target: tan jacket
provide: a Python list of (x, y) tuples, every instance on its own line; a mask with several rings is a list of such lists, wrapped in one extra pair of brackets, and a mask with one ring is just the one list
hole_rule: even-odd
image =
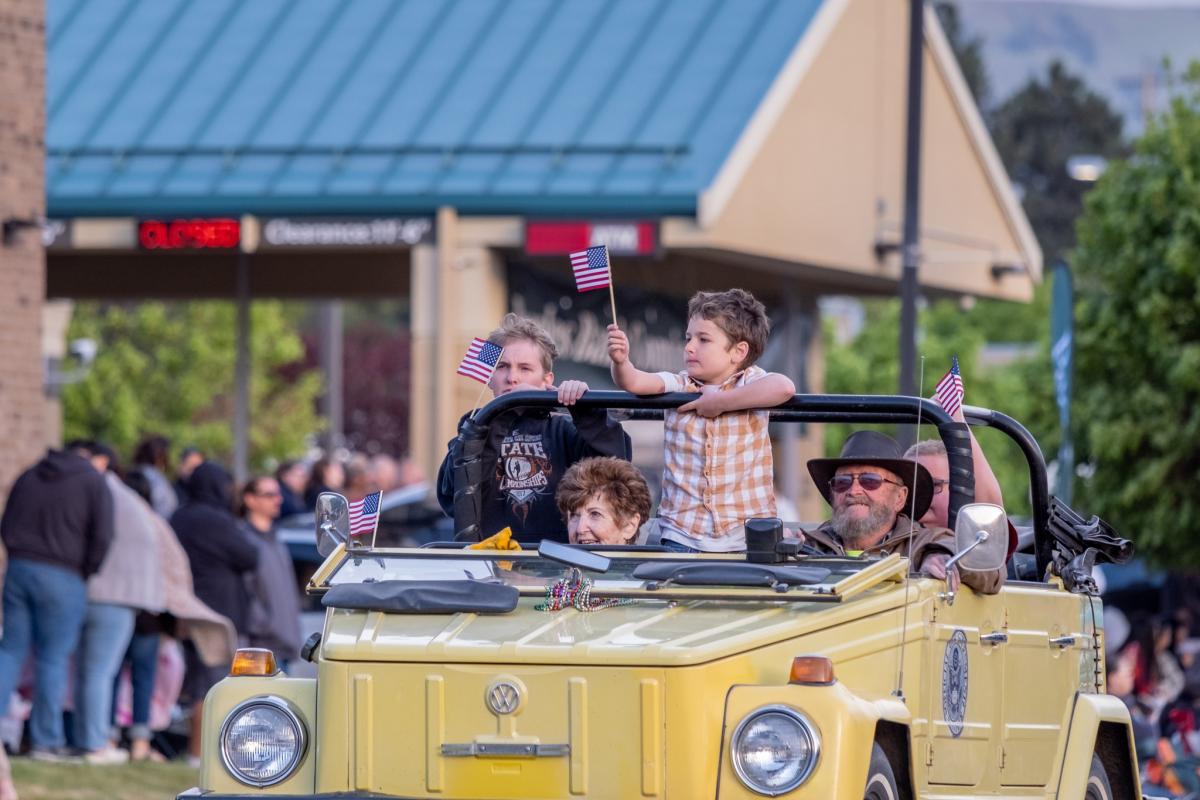
[[(927, 527), (918, 522), (912, 527), (906, 515), (898, 513), (894, 527), (877, 545), (864, 551), (865, 556), (878, 556), (896, 554), (909, 557), (912, 572), (920, 572), (925, 558), (936, 553), (955, 554), (955, 534), (947, 528), (937, 527)], [(962, 582), (980, 594), (997, 594), (1003, 585), (1006, 572), (1002, 569), (986, 572), (970, 571), (959, 567)], [(840, 536), (832, 529), (830, 522), (826, 521), (817, 529), (804, 532), (808, 541), (824, 551), (837, 555), (845, 555), (845, 548)]]
[(170, 525), (160, 516), (152, 514), (158, 532), (166, 587), (166, 610), (178, 620), (177, 632), (180, 637), (191, 639), (204, 663), (209, 667), (228, 666), (231, 662), (237, 643), (237, 635), (232, 623), (199, 600), (194, 593), (191, 570), (188, 558)]
[(165, 590), (159, 534), (156, 530), (152, 511), (142, 498), (113, 473), (109, 472), (105, 476), (112, 499), (114, 520), (112, 541), (99, 570), (87, 579), (88, 602), (125, 606), (157, 615), (166, 609)]

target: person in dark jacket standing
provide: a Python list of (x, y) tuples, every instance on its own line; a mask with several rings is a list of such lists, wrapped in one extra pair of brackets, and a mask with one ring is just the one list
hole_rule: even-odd
[(108, 462), (89, 442), (75, 441), (62, 451), (51, 450), (39, 463), (22, 474), (13, 485), (0, 524), (0, 536), (9, 552), (10, 562), (3, 593), (5, 633), (0, 641), (0, 702), (7, 704), (32, 644), (35, 657), (35, 692), (30, 728), (33, 758), (55, 761), (66, 756), (62, 713), (68, 674), (68, 660), (76, 648), (87, 609), (86, 579), (98, 571), (113, 539), (113, 504), (104, 476)]
[[(239, 640), (244, 640), (248, 632), (250, 598), (245, 577), (258, 566), (258, 549), (243, 533), (233, 511), (233, 479), (221, 465), (206, 460), (191, 473), (186, 482), (187, 499), (169, 520), (190, 562), (196, 596), (213, 610), (231, 620), (238, 632)], [(209, 667), (204, 664), (194, 646), (185, 643), (186, 674), (184, 692), (192, 701), (192, 735), (190, 745), (193, 757), (199, 755), (202, 706), (205, 694), (227, 671), (227, 667)]]
[[(554, 386), (553, 360), (559, 352), (549, 333), (532, 320), (509, 313), (487, 341), (504, 349), (487, 384), (495, 397), (521, 390), (557, 390), (559, 402), (570, 410), (569, 416), (542, 409), (523, 409), (500, 416), (491, 426), (482, 455), (482, 505), (480, 539), (509, 526), (519, 542), (535, 543), (544, 538), (568, 542), (566, 524), (555, 503), (555, 492), (562, 475), (571, 465), (587, 457), (608, 456), (631, 459), (631, 438), (605, 409), (580, 411), (574, 404), (589, 389), (585, 382), (570, 380)], [(450, 441), (447, 454), (438, 473), (437, 496), (443, 510), (453, 517), (455, 493), (465, 490), (458, 466), (461, 461), (462, 435)], [(469, 416), (464, 415), (459, 424), (460, 433)]]
[(257, 476), (246, 482), (241, 493), (241, 523), (244, 534), (259, 550), (258, 566), (248, 577), (251, 600), (248, 629), (248, 645), (271, 650), (282, 668), (286, 670), (290, 662), (298, 658), (304, 639), (301, 629), (300, 595), (292, 560), (286, 545), (277, 538), (274, 521), (279, 517), (282, 496), (280, 484), (270, 476)]
[(258, 549), (243, 535), (233, 509), (233, 479), (224, 468), (214, 462), (205, 462), (196, 468), (188, 480), (188, 499), (171, 518), (170, 522), (191, 562), (195, 593), (199, 599), (215, 611), (231, 620), (241, 636), (246, 631), (249, 599), (244, 576), (258, 565)]

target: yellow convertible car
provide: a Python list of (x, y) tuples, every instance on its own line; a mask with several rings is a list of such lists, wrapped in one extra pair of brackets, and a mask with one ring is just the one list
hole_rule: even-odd
[[(771, 413), (780, 422), (914, 423), (941, 434), (951, 458), (951, 516), (962, 566), (983, 571), (1009, 563), (1009, 579), (998, 595), (985, 596), (929, 578), (909, 577), (907, 559), (806, 555), (785, 538), (766, 553), (686, 555), (652, 547), (586, 547), (545, 542), (536, 551), (479, 550), (448, 542), (417, 549), (373, 549), (348, 540), (345, 500), (326, 496), (319, 511), (317, 537), (329, 555), (308, 588), (328, 607), (323, 630), (306, 648), (316, 679), (285, 678), (267, 651), (242, 651), (205, 703), (201, 784), (178, 797), (501, 798), (723, 798), (785, 797), (839, 800), (991, 797), (1131, 800), (1141, 797), (1127, 709), (1105, 691), (1103, 611), (1090, 576), (1095, 558), (1124, 559), (1131, 549), (1098, 519), (1085, 520), (1048, 495), (1045, 466), (1036, 443), (1021, 425), (999, 413), (969, 407), (967, 421), (1006, 432), (1028, 457), (1034, 513), (1031, 552), (1008, 555), (1007, 519), (999, 507), (973, 503), (970, 452), (963, 429), (934, 404), (911, 397), (799, 396)], [(499, 414), (516, 406), (552, 406), (552, 394), (528, 392), (497, 398), (463, 432), (467, 460)], [(637, 398), (616, 392), (589, 392), (581, 402), (651, 419), (687, 397)], [(477, 505), (455, 505), (456, 527), (466, 539), (478, 528)]]

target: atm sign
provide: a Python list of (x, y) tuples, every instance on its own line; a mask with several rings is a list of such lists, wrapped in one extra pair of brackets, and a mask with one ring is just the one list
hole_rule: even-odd
[(236, 249), (240, 242), (240, 221), (232, 218), (196, 218), (163, 220), (149, 219), (140, 221), (138, 227), (138, 240), (141, 248), (147, 250), (222, 249)]

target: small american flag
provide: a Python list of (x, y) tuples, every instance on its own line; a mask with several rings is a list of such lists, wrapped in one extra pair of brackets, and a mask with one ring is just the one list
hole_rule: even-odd
[(351, 537), (367, 534), (373, 534), (376, 529), (379, 517), (382, 492), (380, 491), (366, 496), (360, 500), (348, 504), (350, 532)]
[(607, 247), (603, 245), (595, 246), (570, 254), (570, 259), (577, 285), (578, 291), (583, 292), (605, 288), (610, 285), (610, 265)]
[(958, 359), (955, 355), (952, 360), (952, 367), (941, 379), (936, 386), (933, 398), (947, 413), (953, 416), (961, 408), (964, 397), (964, 389), (960, 372)]
[(472, 342), (457, 369), (457, 374), (466, 376), (485, 384), (489, 382), (503, 349), (496, 345), (476, 337)]

